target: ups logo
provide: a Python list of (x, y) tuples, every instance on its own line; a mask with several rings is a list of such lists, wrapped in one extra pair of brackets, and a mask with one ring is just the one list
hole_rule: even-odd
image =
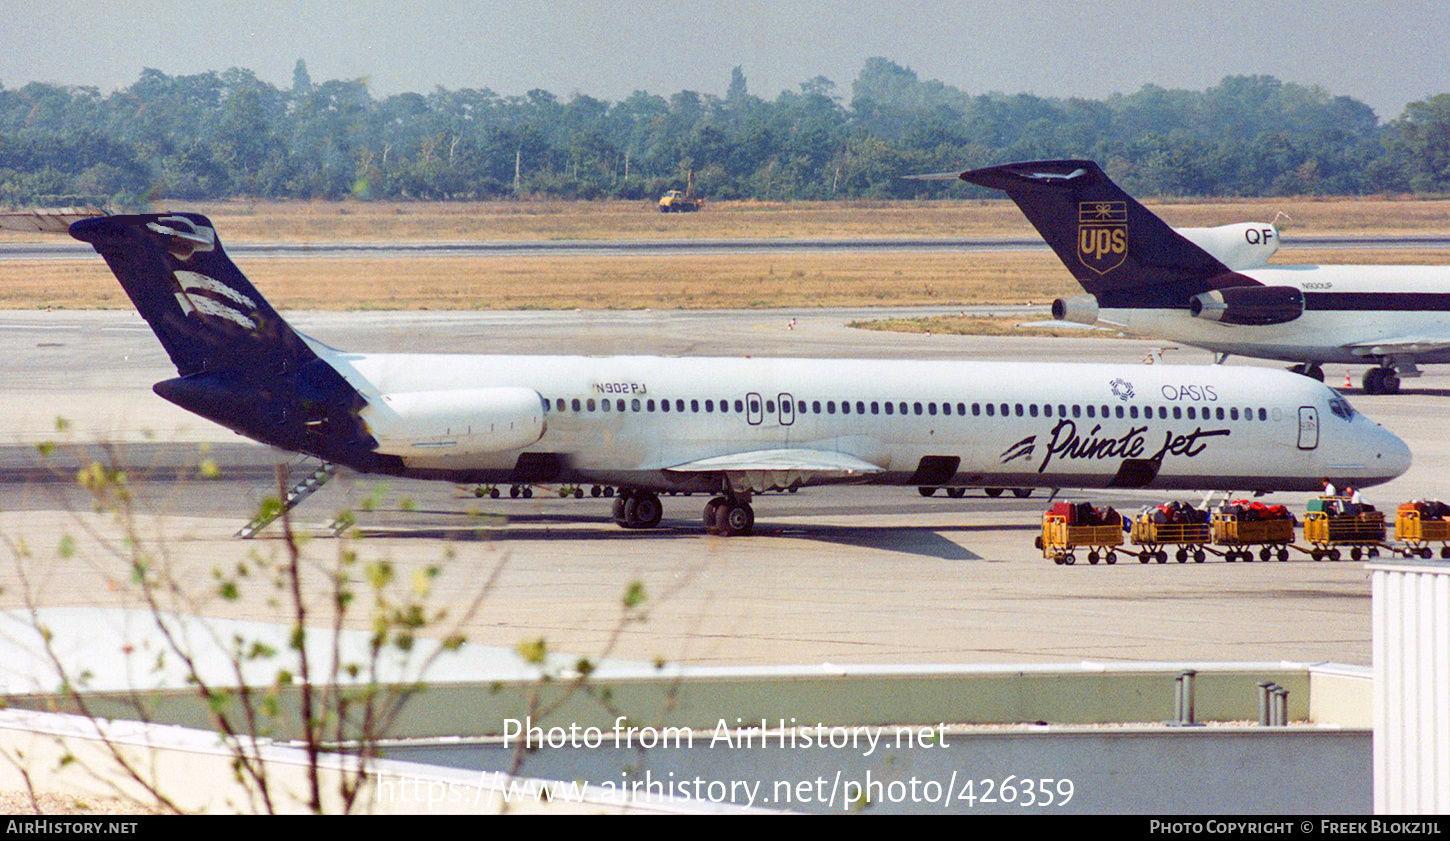
[(1079, 203), (1079, 221), (1078, 254), (1080, 261), (1090, 269), (1099, 274), (1105, 274), (1115, 269), (1125, 261), (1127, 250), (1127, 203), (1123, 201), (1091, 201)]

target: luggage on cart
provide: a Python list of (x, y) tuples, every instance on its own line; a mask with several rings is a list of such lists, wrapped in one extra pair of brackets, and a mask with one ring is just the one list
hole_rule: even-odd
[(1111, 507), (1100, 510), (1087, 503), (1058, 503), (1043, 515), (1042, 533), (1036, 541), (1043, 555), (1060, 565), (1071, 565), (1076, 563), (1076, 549), (1088, 549), (1086, 557), (1089, 564), (1096, 564), (1101, 560), (1114, 565), (1117, 560), (1115, 548), (1123, 544), (1122, 517)]
[(1356, 505), (1341, 497), (1321, 497), (1309, 501), (1304, 527), (1304, 540), (1312, 545), (1311, 556), (1316, 561), (1327, 559), (1336, 561), (1342, 558), (1341, 547), (1347, 547), (1351, 560), (1359, 560), (1364, 557), (1377, 557), (1385, 539), (1385, 522), (1383, 513), (1367, 505)]
[(1450, 505), (1436, 500), (1417, 501), (1401, 504), (1397, 511), (1395, 527), (1395, 539), (1406, 544), (1400, 551), (1407, 557), (1416, 556), (1426, 559), (1433, 557), (1432, 543), (1441, 543), (1440, 558), (1450, 559)]

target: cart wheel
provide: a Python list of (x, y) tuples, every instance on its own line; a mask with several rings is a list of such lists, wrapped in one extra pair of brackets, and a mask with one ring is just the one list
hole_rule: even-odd
[(1152, 557), (1152, 553), (1148, 552), (1140, 552), (1138, 556), (1139, 560), (1141, 564), (1146, 564), (1150, 561)]
[(1063, 556), (1063, 563), (1066, 565), (1075, 565), (1075, 557), (1073, 553), (1069, 552)]
[(1175, 558), (1178, 563), (1183, 563), (1187, 561), (1188, 553), (1186, 549), (1178, 549), (1175, 554)]
[(1043, 544), (1042, 537), (1039, 535), (1034, 538), (1034, 546), (1037, 550), (1041, 551), (1043, 548)]
[(1062, 555), (1057, 555), (1052, 557), (1053, 562), (1057, 565), (1064, 565), (1064, 559)]
[(1166, 551), (1161, 549), (1156, 552), (1155, 558), (1157, 563), (1162, 564), (1166, 563), (1168, 556)]
[(1311, 558), (1317, 562), (1322, 560), (1322, 554), (1319, 549), (1311, 550)]
[(1087, 559), (1090, 565), (1096, 565), (1100, 560), (1098, 552), (1094, 551), (1090, 551), (1087, 556)]
[(1224, 552), (1224, 558), (1226, 563), (1233, 563), (1237, 561), (1237, 553), (1231, 550)]
[(1252, 563), (1254, 559), (1253, 554), (1251, 550), (1245, 550), (1238, 553), (1239, 558), (1246, 563)]
[(1341, 554), (1340, 550), (1336, 548), (1329, 551), (1329, 561), (1336, 562), (1341, 560)]
[(1266, 562), (1270, 560), (1271, 554), (1271, 550), (1266, 547), (1261, 549), (1259, 554), (1260, 560)]
[(1203, 563), (1206, 559), (1206, 555), (1204, 551), (1200, 549), (1195, 551), (1193, 556), (1195, 563)]
[(1373, 547), (1367, 550), (1367, 556), (1372, 559), (1380, 557), (1380, 552), (1378, 548)]
[(1428, 547), (1421, 550), (1420, 557), (1427, 560), (1431, 558), (1433, 554), (1432, 550)]
[(1287, 562), (1289, 555), (1287, 548), (1281, 548), (1278, 550), (1277, 557), (1278, 561), (1283, 562)]
[(1361, 559), (1362, 555), (1362, 551), (1359, 547), (1355, 547), (1350, 550), (1350, 555), (1351, 559), (1357, 561)]
[(1440, 557), (1443, 559), (1450, 559), (1450, 545), (1444, 545), (1441, 550)]
[(1118, 559), (1116, 552), (1109, 551), (1105, 556), (1104, 561), (1109, 565), (1115, 565)]

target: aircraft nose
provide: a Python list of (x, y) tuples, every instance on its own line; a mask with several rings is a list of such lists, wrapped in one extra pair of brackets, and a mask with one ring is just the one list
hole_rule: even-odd
[(1412, 455), (1404, 441), (1388, 430), (1380, 427), (1372, 447), (1372, 458), (1370, 464), (1375, 473), (1384, 477), (1385, 481), (1399, 476), (1405, 473), (1411, 465)]

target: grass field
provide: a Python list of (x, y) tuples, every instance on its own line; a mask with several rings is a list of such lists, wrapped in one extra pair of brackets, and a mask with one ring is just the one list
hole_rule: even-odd
[[(945, 305), (1039, 302), (1080, 291), (1056, 258), (1045, 252), (990, 254), (845, 254), (519, 257), (515, 256), (389, 259), (250, 259), (241, 267), (278, 308), (349, 309), (685, 308), (898, 305)], [(224, 241), (404, 241), (616, 239), (780, 239), (968, 236), (1037, 238), (1011, 202), (717, 203), (696, 214), (658, 214), (650, 204), (634, 202), (342, 203), (230, 203), (195, 207), (213, 218)], [(1289, 232), (1349, 234), (1450, 233), (1450, 202), (1436, 201), (1283, 199), (1271, 201), (1158, 203), (1152, 206), (1174, 225), (1203, 225), (1272, 218), (1278, 209), (1290, 214)], [(78, 261), (0, 261), (0, 308), (112, 308), (130, 305), (103, 262), (95, 258)], [(1294, 250), (1274, 258), (1276, 263), (1374, 263), (1450, 264), (1450, 250), (1351, 250), (1335, 251)]]

